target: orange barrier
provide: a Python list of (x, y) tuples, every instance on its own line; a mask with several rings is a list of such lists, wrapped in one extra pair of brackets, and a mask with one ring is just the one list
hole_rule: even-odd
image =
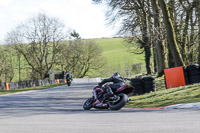
[(185, 80), (184, 76), (183, 67), (181, 66), (182, 67), (178, 67), (167, 69), (164, 70), (165, 78), (167, 89), (181, 86), (185, 86)]
[(60, 80), (58, 79), (56, 81), (58, 85), (60, 82)]
[(6, 83), (6, 89), (7, 91), (10, 90), (9, 85), (10, 84)]

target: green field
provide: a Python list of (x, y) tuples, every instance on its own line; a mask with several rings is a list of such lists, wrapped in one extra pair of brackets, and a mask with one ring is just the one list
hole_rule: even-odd
[(108, 38), (104, 39), (97, 39), (93, 40), (103, 49), (103, 58), (104, 56), (108, 67), (115, 68), (119, 68), (119, 66), (122, 71), (127, 64), (133, 65), (132, 64), (140, 63), (141, 62), (143, 64), (142, 69), (143, 72), (145, 69), (144, 54), (141, 54), (141, 55), (128, 52), (128, 48), (126, 46), (127, 42), (125, 42), (123, 38)]
[(125, 45), (128, 42), (125, 42), (123, 38), (109, 38), (107, 39), (99, 39), (95, 40), (97, 44), (98, 44), (102, 47), (103, 51), (103, 55), (107, 60), (109, 64), (111, 64), (115, 65), (119, 63), (122, 65), (123, 65), (128, 61), (132, 61), (133, 63), (142, 62), (144, 63), (144, 54), (140, 55), (134, 54), (135, 53), (130, 53)]

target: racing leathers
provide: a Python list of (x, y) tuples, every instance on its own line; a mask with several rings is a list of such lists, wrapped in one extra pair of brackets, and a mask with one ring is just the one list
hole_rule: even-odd
[[(101, 81), (98, 85), (100, 86), (104, 85), (105, 92), (106, 91), (107, 92), (109, 96), (114, 96), (113, 92), (114, 92), (119, 88), (124, 85), (125, 85), (125, 78), (121, 77), (112, 77), (105, 79)], [(113, 84), (109, 84), (103, 85), (106, 83), (108, 83), (109, 82), (113, 82)]]

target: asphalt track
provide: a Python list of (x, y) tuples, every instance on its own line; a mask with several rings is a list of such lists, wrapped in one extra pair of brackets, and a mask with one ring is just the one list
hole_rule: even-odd
[(118, 111), (104, 110), (99, 110), (93, 109), (89, 111), (83, 110), (82, 106), (86, 99), (92, 95), (92, 89), (95, 85), (95, 83), (72, 84), (72, 87), (63, 86), (42, 90), (23, 92), (25, 93), (12, 94), (0, 96), (0, 133), (103, 133), (165, 133), (198, 133), (200, 130), (200, 109), (131, 109), (124, 108)]

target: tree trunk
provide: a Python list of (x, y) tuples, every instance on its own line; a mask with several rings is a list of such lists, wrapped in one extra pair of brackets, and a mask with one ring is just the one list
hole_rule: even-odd
[(154, 39), (152, 43), (154, 44), (152, 44), (153, 48), (153, 52), (154, 64), (154, 73), (157, 73), (158, 71), (158, 63), (157, 65), (158, 61), (158, 55), (156, 49), (157, 51), (156, 47), (156, 43)]
[[(169, 50), (169, 48), (168, 49), (168, 68), (172, 68), (175, 67), (175, 63), (172, 53), (173, 52)], [(167, 43), (168, 47), (169, 47), (169, 43)]]
[(160, 30), (161, 29), (160, 24), (160, 15), (158, 3), (158, 0), (151, 0), (152, 7), (154, 14), (153, 12), (154, 16), (154, 26), (156, 30), (155, 32), (156, 32), (155, 36), (157, 35), (156, 39), (155, 37), (154, 40), (156, 50), (155, 51), (157, 56), (156, 59), (157, 57), (157, 62), (158, 76), (162, 76), (164, 73), (164, 69), (167, 68), (167, 57), (165, 55), (166, 51), (165, 53), (165, 45), (163, 40), (162, 39), (162, 34)]
[(21, 59), (20, 61), (21, 57), (22, 56), (18, 55), (17, 54), (18, 60), (19, 65), (18, 63), (19, 76), (19, 83), (21, 80)]
[(196, 3), (197, 4), (196, 9), (198, 20), (198, 53), (199, 51), (198, 56), (198, 64), (200, 64), (200, 1), (198, 0), (194, 0)]
[(166, 3), (165, 0), (159, 0), (159, 4), (163, 14), (163, 18), (165, 26), (167, 33), (167, 37), (169, 45), (169, 49), (172, 53), (173, 59), (174, 57), (175, 66), (183, 66), (184, 64), (180, 51), (178, 47), (177, 40), (176, 42), (176, 37), (173, 25), (170, 17), (170, 13)]
[(143, 27), (141, 28), (142, 34), (142, 39), (145, 53), (145, 57), (146, 67), (147, 75), (150, 74), (152, 74), (151, 61), (151, 49), (148, 33), (148, 19), (147, 14), (145, 10), (141, 0), (138, 0), (138, 4), (139, 2), (141, 9), (142, 7), (142, 15), (143, 13), (142, 21), (143, 25), (139, 27)]

